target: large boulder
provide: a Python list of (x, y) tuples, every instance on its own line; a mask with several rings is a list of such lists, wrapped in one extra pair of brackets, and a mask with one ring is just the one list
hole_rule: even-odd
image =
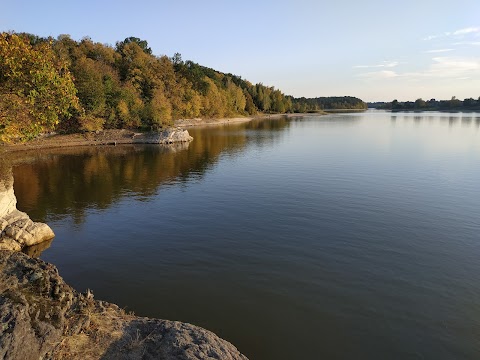
[(127, 313), (114, 304), (94, 300), (92, 292), (79, 293), (65, 283), (54, 266), (38, 259), (31, 258), (23, 253), (8, 251), (0, 251), (0, 343), (0, 358), (5, 360), (30, 359), (162, 359), (166, 360), (181, 359), (210, 359), (243, 360), (247, 359), (233, 345), (207, 330), (190, 324), (165, 320), (137, 317)]

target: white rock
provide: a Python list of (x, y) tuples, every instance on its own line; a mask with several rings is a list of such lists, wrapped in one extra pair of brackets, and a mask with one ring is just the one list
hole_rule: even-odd
[(43, 223), (33, 222), (25, 212), (20, 211), (16, 208), (17, 200), (14, 193), (13, 184), (13, 176), (10, 171), (7, 175), (0, 179), (0, 250), (13, 250), (18, 251), (27, 246), (32, 246), (53, 238), (54, 234), (51, 228), (47, 225)]

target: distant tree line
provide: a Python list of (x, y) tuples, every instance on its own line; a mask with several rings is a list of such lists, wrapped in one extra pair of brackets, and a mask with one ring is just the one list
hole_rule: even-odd
[(426, 110), (447, 111), (452, 110), (480, 110), (480, 97), (477, 99), (467, 98), (462, 101), (453, 96), (450, 100), (441, 100), (431, 99), (426, 101), (420, 98), (414, 101), (399, 102), (398, 100), (394, 100), (391, 102), (382, 102), (368, 103), (368, 107), (373, 108), (397, 111), (406, 110), (415, 110), (419, 111)]
[(302, 97), (300, 98), (291, 98), (293, 106), (293, 111), (301, 113), (310, 112), (316, 112), (324, 110), (356, 110), (367, 109), (367, 104), (360, 99), (355, 97), (344, 96), (342, 97), (329, 97), (307, 98)]
[(0, 141), (7, 142), (28, 140), (39, 134), (56, 130), (67, 132), (88, 131), (117, 128), (158, 129), (170, 125), (174, 119), (203, 117), (215, 118), (262, 113), (282, 113), (315, 111), (327, 108), (358, 108), (366, 105), (359, 99), (347, 97), (337, 98), (296, 99), (261, 83), (255, 85), (235, 75), (222, 73), (189, 61), (184, 61), (179, 53), (171, 57), (153, 55), (147, 41), (134, 37), (130, 37), (111, 46), (94, 42), (87, 37), (77, 42), (67, 35), (61, 35), (57, 38), (42, 38), (31, 34), (0, 33)]

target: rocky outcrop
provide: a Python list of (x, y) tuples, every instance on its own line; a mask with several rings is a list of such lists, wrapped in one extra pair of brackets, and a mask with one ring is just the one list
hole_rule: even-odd
[(142, 134), (136, 134), (133, 139), (133, 143), (152, 144), (158, 144), (165, 145), (177, 143), (187, 143), (193, 140), (193, 137), (190, 136), (187, 130), (177, 128), (175, 129), (169, 129), (159, 132), (144, 133)]
[(4, 218), (7, 214), (16, 209), (17, 200), (16, 199), (13, 188), (13, 176), (11, 172), (11, 169), (4, 166), (0, 167), (0, 171), (2, 171), (2, 177), (0, 177), (0, 219)]
[(20, 211), (16, 208), (17, 202), (13, 188), (13, 176), (10, 169), (6, 169), (2, 168), (3, 173), (0, 179), (0, 250), (13, 250), (18, 251), (26, 247), (38, 244), (44, 241), (54, 238), (54, 233), (48, 225), (32, 221), (26, 213)]
[(209, 331), (186, 323), (137, 317), (126, 313), (117, 306), (106, 302), (94, 300), (93, 295), (89, 290), (83, 294), (77, 292), (65, 283), (54, 266), (38, 259), (30, 258), (26, 254), (10, 251), (0, 251), (0, 358), (8, 360), (45, 358), (52, 359), (183, 359), (248, 359), (231, 344)]

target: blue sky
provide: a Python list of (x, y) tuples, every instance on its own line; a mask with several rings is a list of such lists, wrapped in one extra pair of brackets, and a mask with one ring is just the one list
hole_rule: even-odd
[(0, 15), (0, 31), (30, 32), (42, 36), (68, 34), (78, 40), (87, 36), (98, 42), (114, 45), (117, 41), (133, 35), (147, 40), (156, 55), (172, 55), (178, 51), (184, 58), (221, 71), (237, 74), (254, 83), (260, 82), (280, 89), (287, 94), (306, 97), (342, 95), (356, 96), (368, 101), (414, 100), (418, 98), (450, 99), (453, 95), (461, 99), (480, 96), (480, 0), (474, 0), (415, 0), (394, 1), (388, 0), (356, 1), (350, 0), (322, 1), (304, 0), (250, 1), (207, 0), (145, 1), (90, 1), (49, 1), (3, 0)]

